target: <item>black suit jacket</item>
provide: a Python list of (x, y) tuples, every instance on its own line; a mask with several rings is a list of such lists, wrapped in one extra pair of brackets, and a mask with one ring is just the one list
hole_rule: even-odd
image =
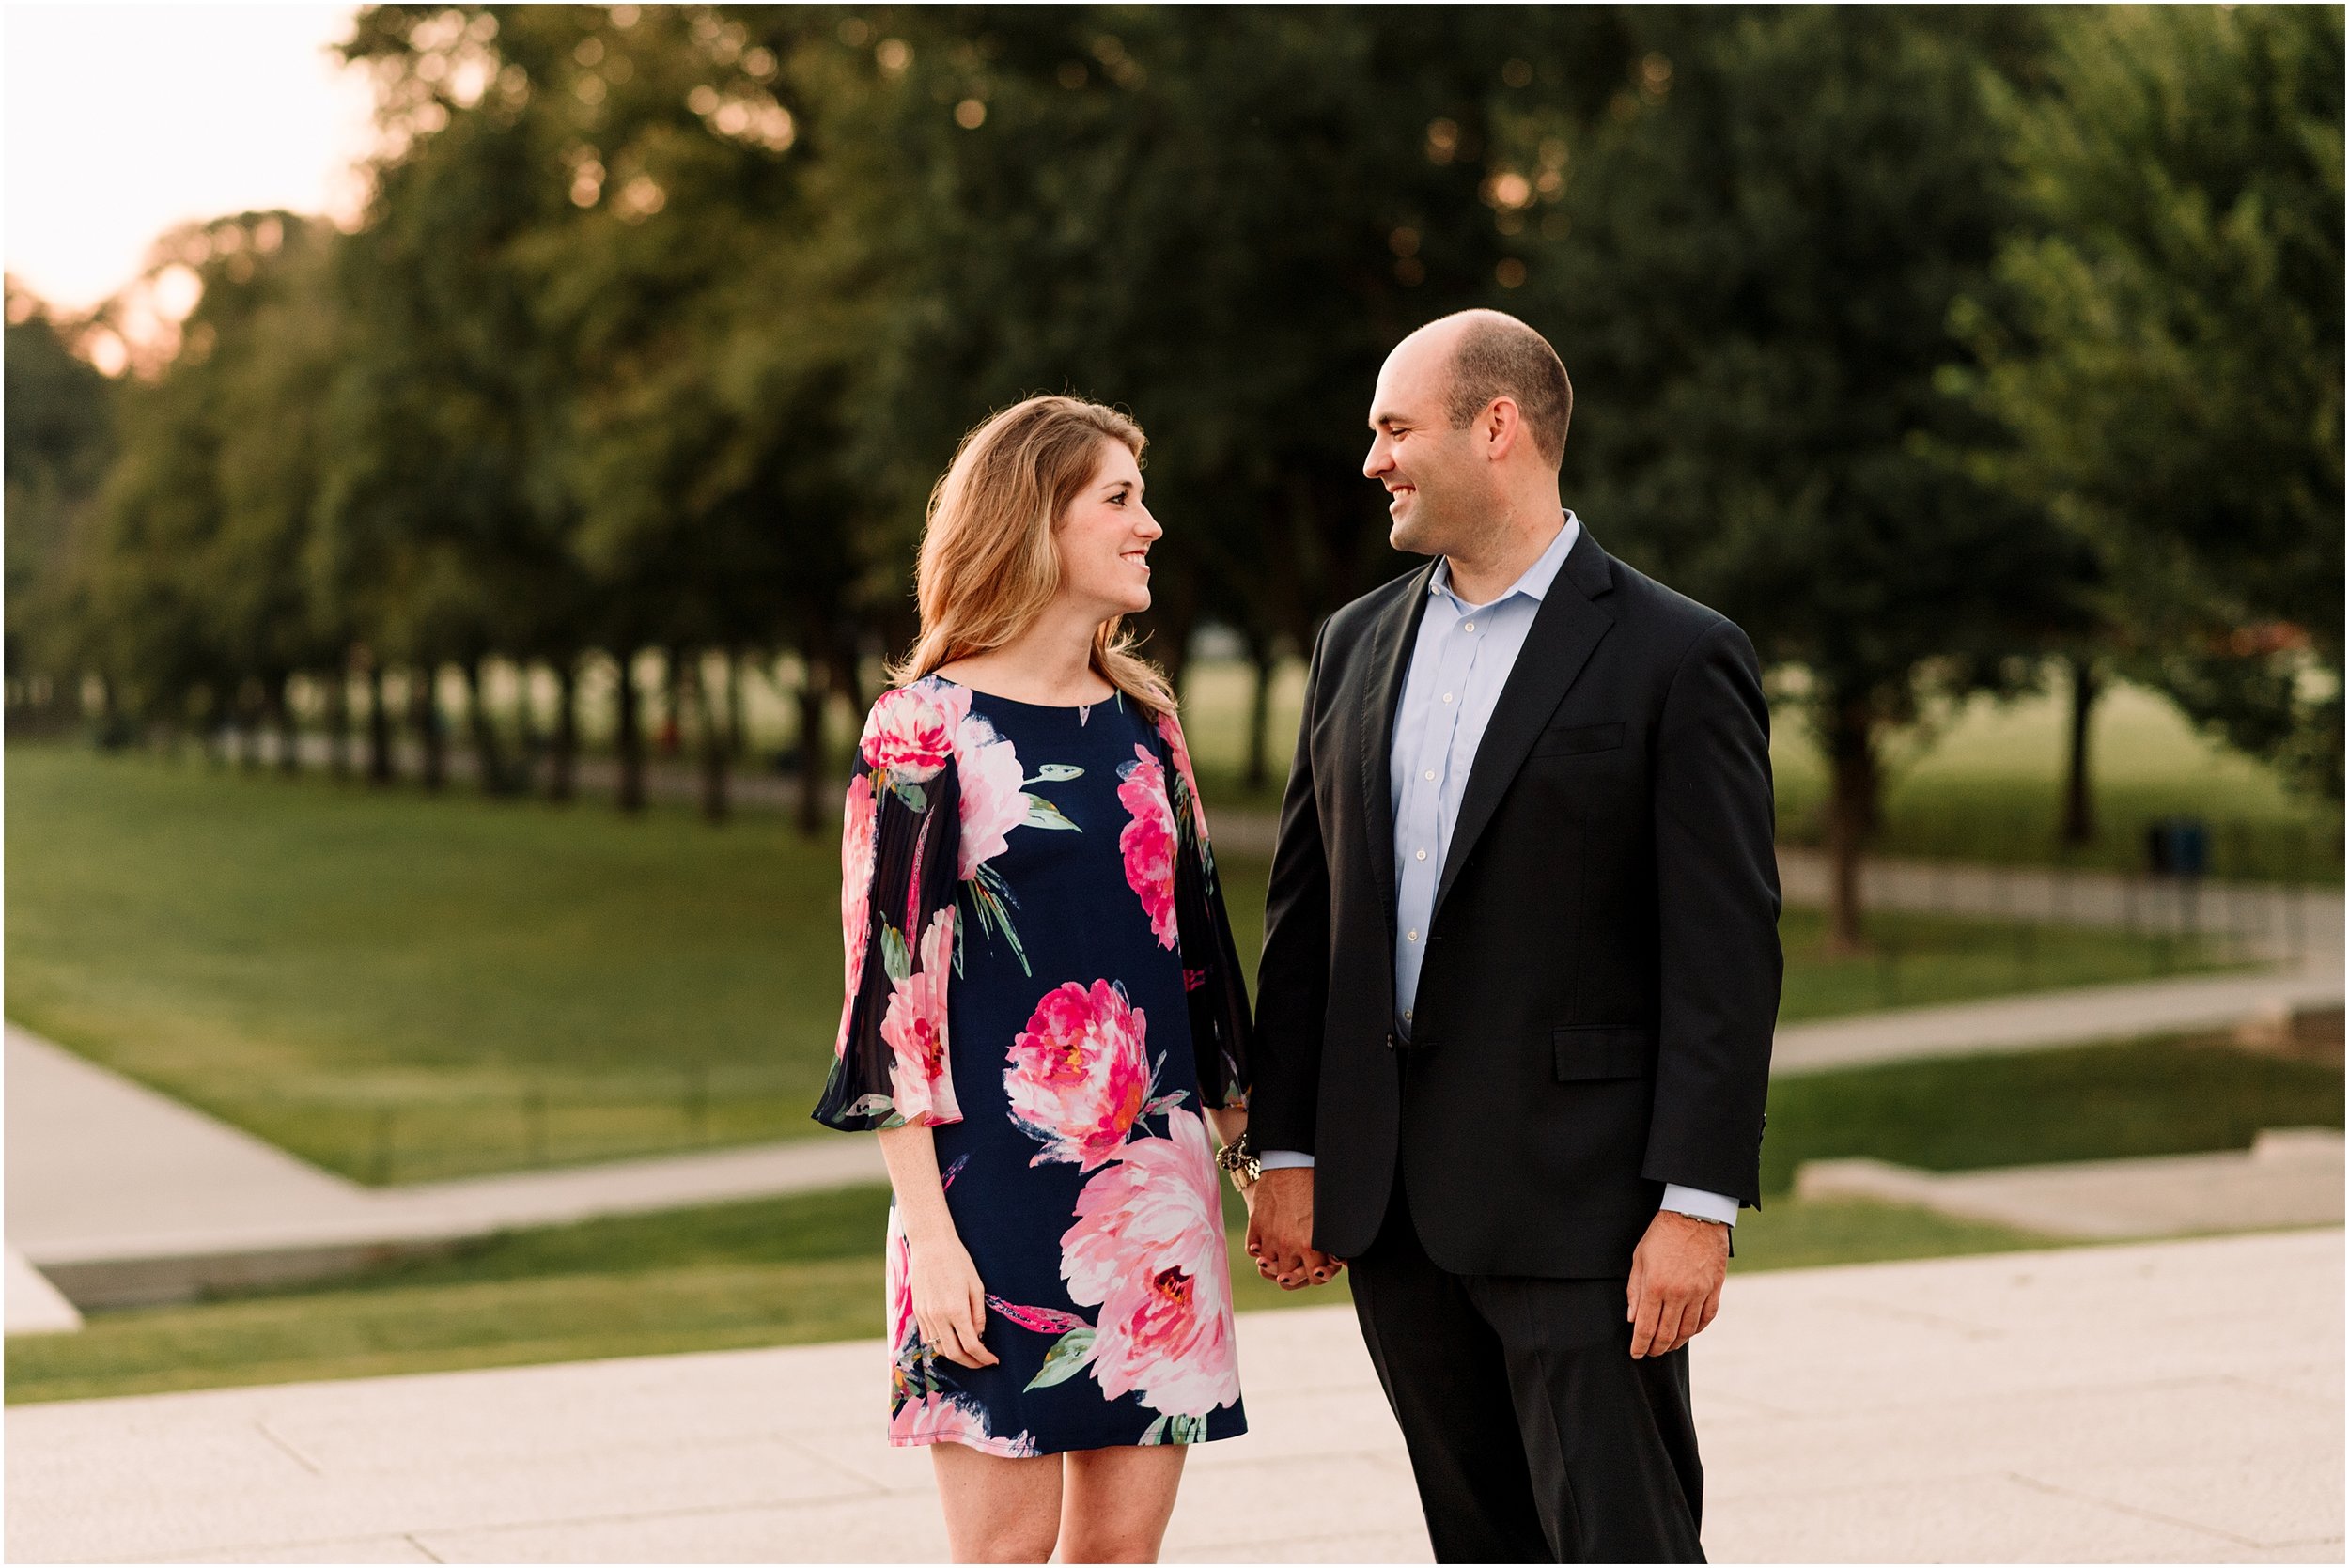
[(1258, 992), (1252, 1125), (1257, 1145), (1315, 1156), (1315, 1245), (1339, 1257), (1360, 1255), (1374, 1238), (1399, 1172), (1429, 1256), (1453, 1273), (1572, 1278), (1623, 1276), (1668, 1182), (1758, 1202), (1759, 1145), (1781, 970), (1766, 709), (1752, 645), (1735, 624), (1609, 557), (1585, 527), (1543, 601), (1485, 732), (1464, 791), (1437, 894), (1408, 1044), (1393, 1039), (1395, 873), (1389, 758), (1392, 726), (1434, 562), (1333, 613), (1317, 637), (1273, 864)]

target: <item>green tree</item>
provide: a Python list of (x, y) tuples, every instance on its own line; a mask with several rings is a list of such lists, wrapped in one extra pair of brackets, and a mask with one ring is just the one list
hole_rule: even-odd
[(552, 666), (558, 690), (550, 792), (568, 797), (572, 781), (577, 664), (601, 629), (593, 592), (572, 555), (580, 511), (555, 459), (576, 399), (573, 343), (546, 329), (537, 276), (521, 254), (547, 227), (573, 222), (561, 102), (543, 89), (552, 48), (568, 47), (583, 24), (573, 8), (377, 6), (364, 10), (347, 54), (374, 66), (383, 142), (368, 219), (346, 248), (344, 292), (354, 349), (338, 393), (336, 458), (324, 505), (316, 569), (324, 592), (350, 598), (366, 625), (369, 665), (408, 664), (411, 716), (425, 748), (427, 784), (439, 782), (442, 726), (434, 693), (440, 669), (454, 662), (466, 676), (468, 730), (485, 789), (506, 792), (518, 784), (482, 693), (486, 661), (495, 655)]
[(1170, 533), (1154, 556), (1153, 651), (1178, 674), (1193, 624), (1210, 615), (1239, 629), (1267, 673), (1280, 640), (1302, 647), (1321, 615), (1405, 565), (1387, 547), (1379, 493), (1360, 474), (1368, 396), (1387, 349), (1425, 319), (1475, 303), (1507, 304), (1525, 267), (1521, 219), (1494, 203), (1500, 122), (1546, 103), (1569, 119), (1592, 81), (1619, 74), (1622, 46), (1612, 13), (1411, 8), (978, 8), (856, 9), (842, 20), (835, 47), (845, 108), (833, 168), (879, 287), (863, 431), (905, 536), (957, 435), (986, 412), (1033, 392), (1073, 391), (1128, 407), (1151, 432), (1151, 496)]
[(323, 261), (332, 229), (290, 212), (252, 212), (185, 226), (159, 241), (149, 276), (184, 268), (199, 289), (175, 354), (154, 378), (125, 388), (121, 458), (111, 471), (80, 573), (86, 657), (135, 710), (177, 722), (199, 700), (209, 723), (234, 722), (244, 731), (247, 763), (257, 761), (260, 728), (273, 723), (289, 766), (294, 739), (288, 687), (296, 674), (337, 661), (338, 649), (312, 613), (303, 569), (319, 447), (314, 420), (334, 356)]
[(2106, 610), (2119, 629), (2123, 668), (2161, 687), (2191, 720), (2336, 800), (2342, 792), (2342, 17), (2338, 8), (2286, 7), (2082, 9), (2058, 13), (2046, 87), (2000, 94), (2026, 225), (2001, 245), (1995, 276), (1955, 316), (1981, 365), (1952, 377), (2011, 438), (1983, 466), (2016, 492), (2051, 508), (2093, 545), (2107, 579)]
[(2013, 690), (2032, 676), (2034, 651), (2077, 618), (2072, 555), (2043, 512), (1972, 478), (1937, 454), (1973, 443), (1982, 421), (1935, 382), (1956, 350), (1946, 325), (1952, 302), (1984, 276), (2007, 214), (1997, 186), (1999, 131), (1980, 85), (1982, 74), (2028, 69), (2036, 23), (2030, 12), (1801, 9), (1641, 14), (1639, 54), (1595, 134), (1561, 152), (1564, 187), (1547, 267), (1534, 277), (1535, 320), (1554, 324), (1579, 395), (1565, 474), (1570, 498), (1610, 545), (1740, 622), (1769, 665), (1801, 667), (1792, 693), (1830, 763), (1831, 939), (1847, 950), (1862, 941), (1858, 864), (1876, 819), (1888, 737), (1918, 721), (1935, 695)]
[(115, 387), (71, 347), (70, 325), (55, 318), (44, 303), (9, 277), (6, 288), (6, 655), (11, 723), (21, 710), (62, 711), (70, 707), (74, 675), (85, 663), (76, 637), (87, 618), (74, 606), (80, 584), (72, 568), (72, 556), (86, 542), (89, 507), (115, 456)]

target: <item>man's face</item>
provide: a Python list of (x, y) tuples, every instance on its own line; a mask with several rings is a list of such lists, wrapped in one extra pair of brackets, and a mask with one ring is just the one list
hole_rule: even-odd
[(1391, 543), (1399, 550), (1426, 556), (1456, 550), (1491, 524), (1494, 478), (1476, 428), (1454, 429), (1445, 405), (1451, 383), (1449, 343), (1424, 332), (1407, 339), (1390, 355), (1380, 372), (1370, 416), (1374, 439), (1362, 471), (1390, 493)]

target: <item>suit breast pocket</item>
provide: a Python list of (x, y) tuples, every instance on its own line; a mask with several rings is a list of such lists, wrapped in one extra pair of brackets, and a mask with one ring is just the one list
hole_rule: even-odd
[(1535, 757), (1584, 754), (1619, 749), (1625, 742), (1626, 723), (1614, 722), (1546, 730), (1538, 739), (1531, 754)]

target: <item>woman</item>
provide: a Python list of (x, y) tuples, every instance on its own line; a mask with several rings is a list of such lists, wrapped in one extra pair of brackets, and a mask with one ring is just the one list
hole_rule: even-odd
[(1174, 1503), (1186, 1446), (1244, 1432), (1212, 1123), (1237, 1183), (1253, 1177), (1245, 1148), (1248, 1006), (1171, 691), (1119, 631), (1121, 618), (1150, 605), (1148, 549), (1162, 532), (1143, 502), (1142, 430), (1116, 411), (1068, 397), (1032, 397), (969, 433), (933, 494), (917, 571), (921, 635), (865, 723), (846, 809), (843, 855), (848, 998), (818, 1120), (840, 1129), (878, 1128), (895, 1195), (887, 1242), (894, 1364), (890, 1442), (930, 1447), (953, 1550), (963, 1560), (1154, 1561)]

